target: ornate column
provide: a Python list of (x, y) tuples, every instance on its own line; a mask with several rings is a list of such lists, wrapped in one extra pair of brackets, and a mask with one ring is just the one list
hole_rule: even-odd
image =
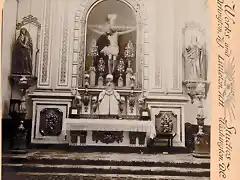
[(190, 96), (192, 105), (194, 102), (194, 100), (197, 100), (198, 104), (197, 105), (197, 113), (196, 117), (198, 126), (198, 131), (194, 138), (195, 138), (195, 149), (193, 153), (193, 156), (198, 157), (210, 157), (210, 153), (209, 136), (208, 134), (205, 134), (203, 130), (205, 117), (203, 109), (203, 100), (206, 99), (206, 95), (208, 91), (209, 87), (209, 82), (202, 80), (196, 81), (186, 80), (182, 83), (185, 85), (187, 94)]

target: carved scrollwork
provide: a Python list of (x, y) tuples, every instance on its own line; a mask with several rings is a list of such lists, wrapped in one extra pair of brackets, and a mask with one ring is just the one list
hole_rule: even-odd
[(44, 108), (40, 113), (40, 125), (39, 129), (40, 133), (44, 136), (57, 136), (61, 133), (62, 129), (62, 125), (63, 113), (60, 109), (56, 108)]
[(22, 22), (18, 23), (17, 22), (16, 29), (18, 30), (22, 28), (24, 26), (28, 24), (32, 24), (39, 28), (41, 28), (41, 25), (38, 21), (37, 17), (34, 17), (34, 16), (30, 14), (30, 15), (23, 17)]
[(44, 31), (43, 52), (42, 62), (41, 73), (41, 82), (43, 83), (47, 83), (48, 75), (48, 68), (49, 52), (49, 43), (50, 27), (50, 23), (51, 1), (48, 1), (48, 4), (46, 6), (46, 11), (45, 20)]
[(123, 132), (121, 131), (93, 131), (92, 137), (93, 138), (91, 139), (97, 143), (99, 141), (106, 144), (112, 143), (116, 142), (119, 143), (123, 141)]
[(67, 13), (65, 12), (63, 27), (62, 42), (62, 47), (61, 58), (60, 79), (60, 84), (65, 84), (67, 80), (67, 51), (68, 35), (68, 24)]
[(173, 133), (173, 127), (174, 121), (175, 123), (177, 119), (177, 115), (176, 115), (171, 111), (160, 111), (158, 115), (154, 116), (156, 117), (156, 131), (159, 133)]

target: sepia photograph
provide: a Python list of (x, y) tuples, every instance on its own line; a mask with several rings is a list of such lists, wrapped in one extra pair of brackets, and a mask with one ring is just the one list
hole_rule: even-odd
[(2, 180), (210, 180), (212, 103), (211, 58), (211, 11), (208, 0), (44, 0), (5, 0), (2, 11), (1, 56), (2, 122)]

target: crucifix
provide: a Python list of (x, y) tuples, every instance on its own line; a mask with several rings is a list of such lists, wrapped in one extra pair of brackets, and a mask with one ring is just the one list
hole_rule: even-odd
[[(136, 27), (124, 26), (115, 26), (114, 23), (117, 17), (117, 15), (115, 14), (108, 14), (108, 16), (105, 23), (102, 25), (88, 25), (88, 28), (94, 32), (101, 35), (99, 39), (100, 46), (99, 44), (98, 46), (100, 54), (101, 53), (108, 56), (108, 73), (111, 74), (114, 72), (116, 66), (116, 62), (119, 52), (118, 37), (121, 35), (125, 34), (130, 33), (136, 30)], [(106, 37), (101, 43), (101, 36), (105, 36)]]

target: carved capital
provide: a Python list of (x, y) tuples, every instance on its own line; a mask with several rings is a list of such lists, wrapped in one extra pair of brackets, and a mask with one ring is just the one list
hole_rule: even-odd
[(185, 85), (186, 92), (189, 96), (191, 99), (192, 104), (196, 98), (201, 99), (205, 98), (209, 88), (208, 85), (209, 87), (209, 82), (205, 81), (196, 81), (187, 80), (183, 81), (183, 83), (184, 87)]

